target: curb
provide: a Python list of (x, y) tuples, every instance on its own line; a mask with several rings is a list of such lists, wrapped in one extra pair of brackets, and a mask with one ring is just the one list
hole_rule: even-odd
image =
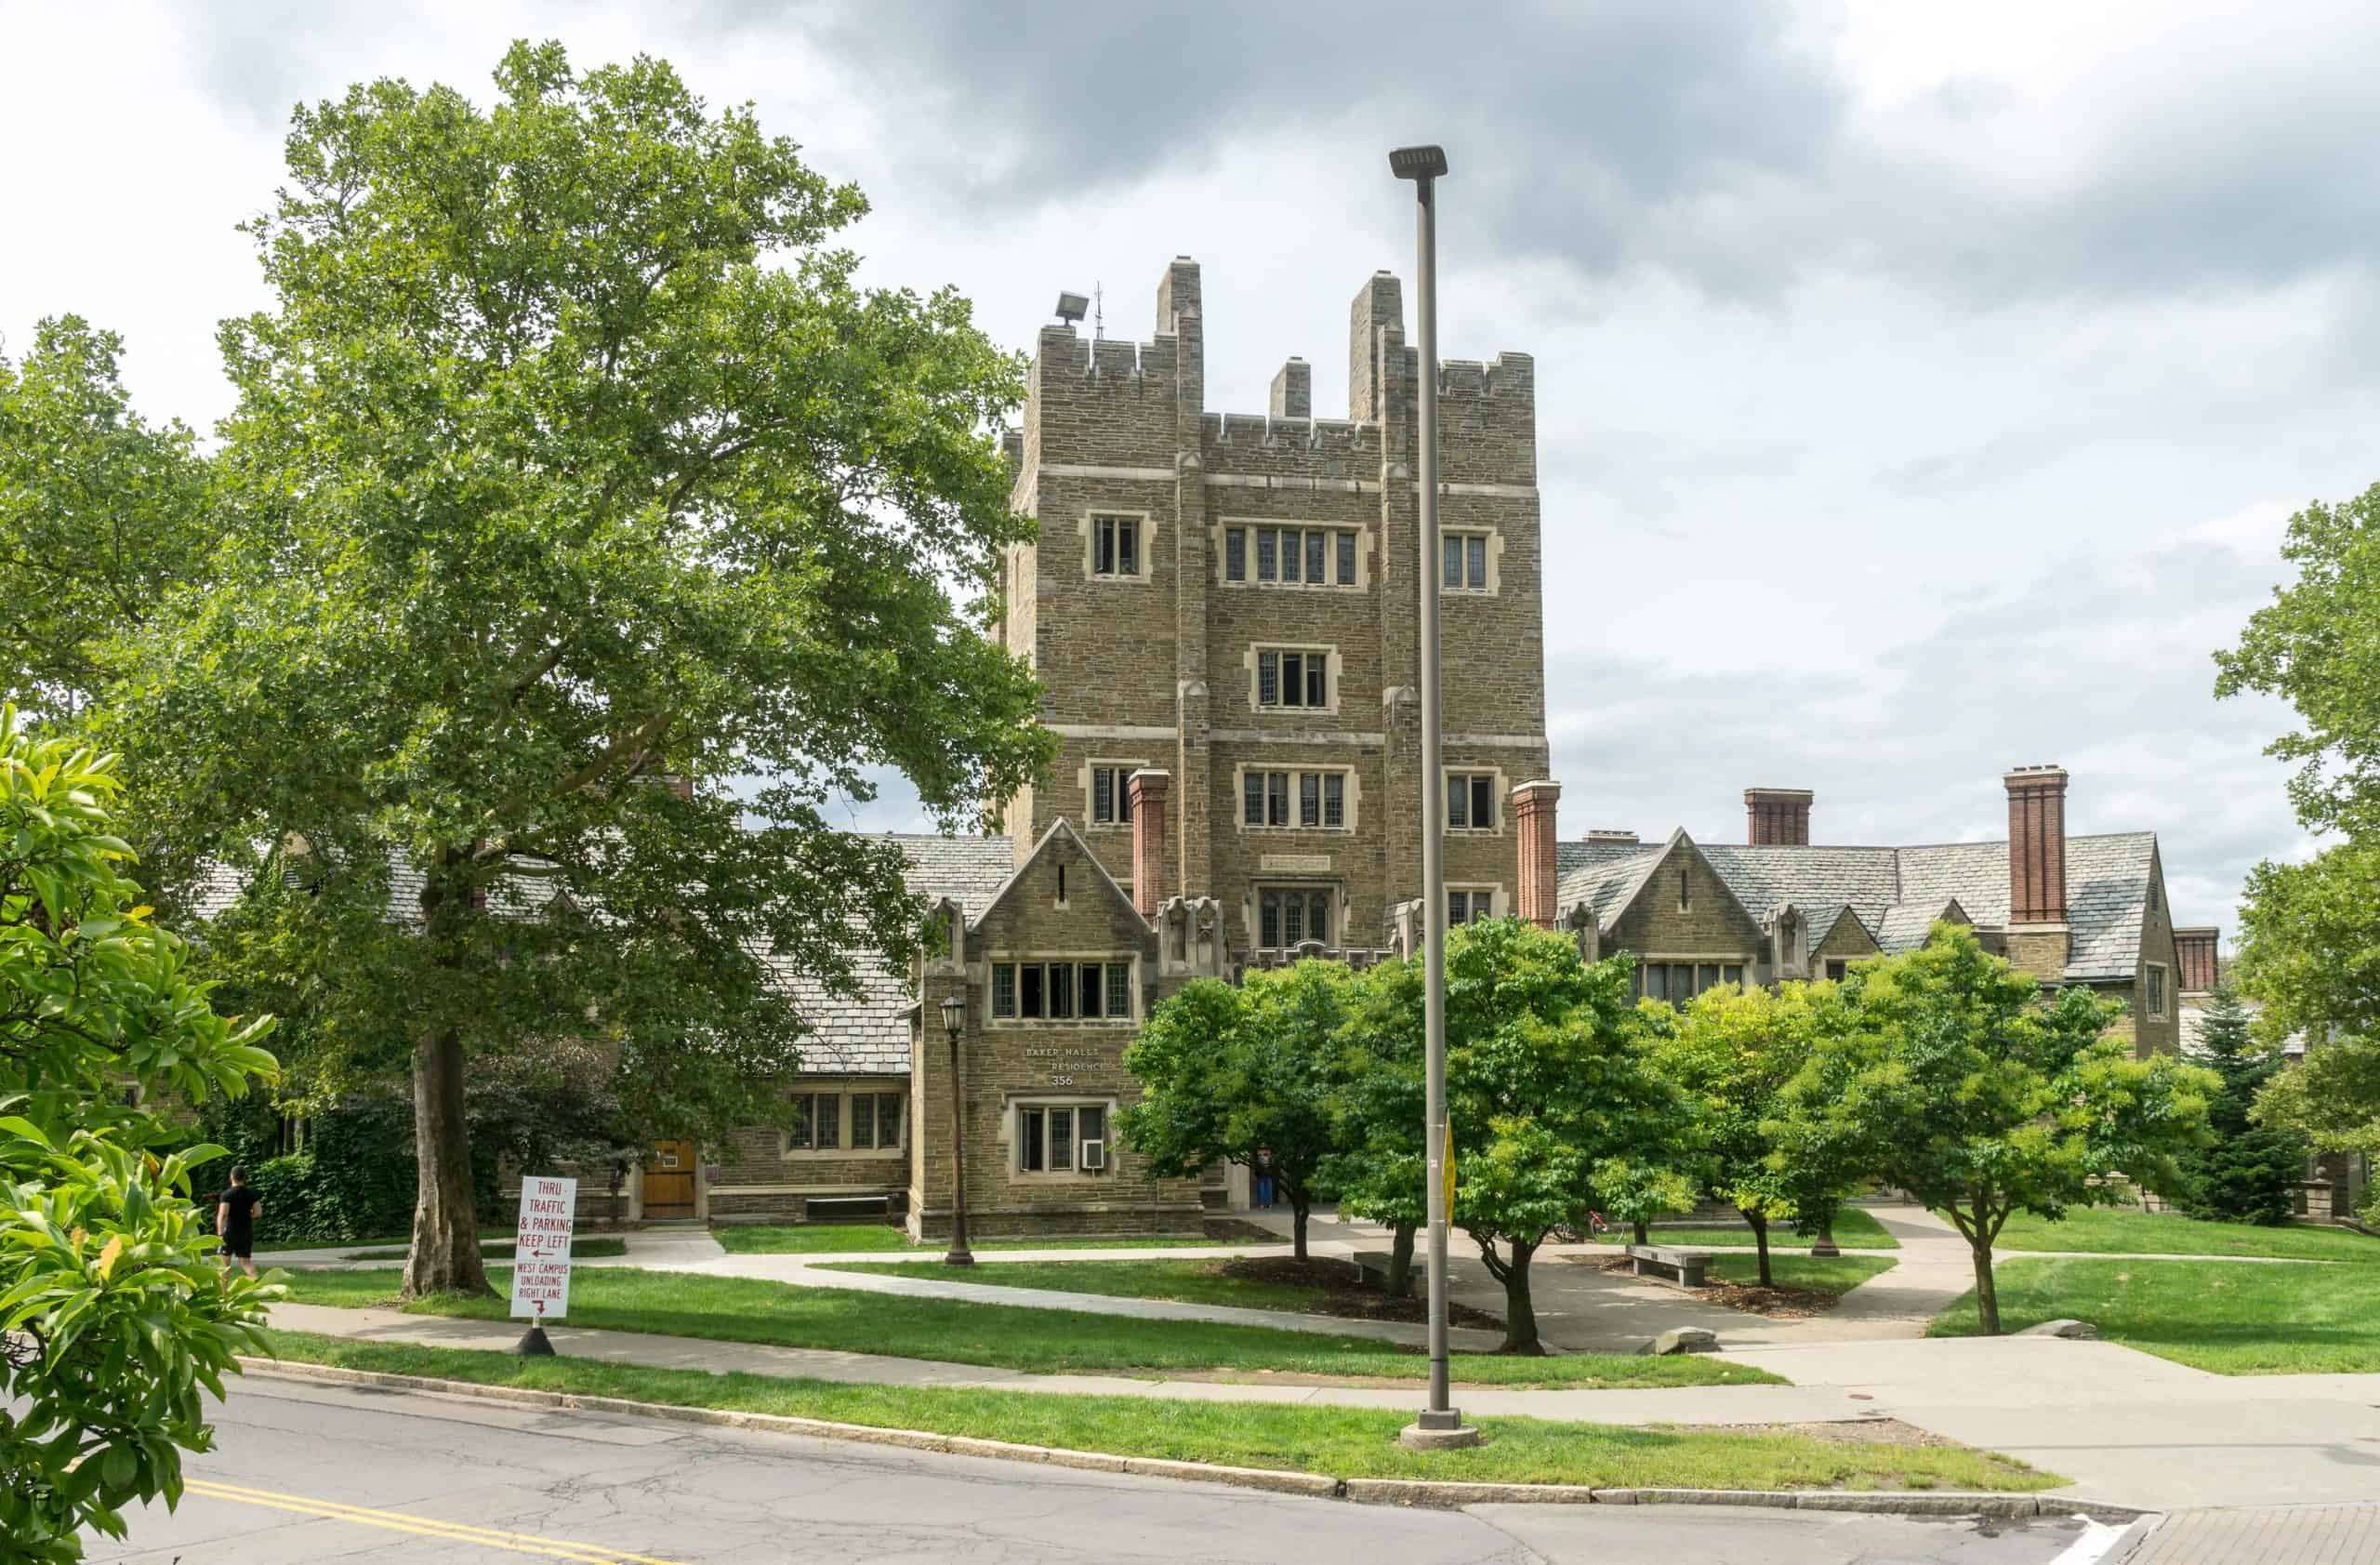
[(473, 1383), (244, 1356), (237, 1359), (244, 1373), (264, 1377), (415, 1391), (540, 1407), (663, 1419), (676, 1422), (1088, 1470), (1210, 1483), (1311, 1497), (1420, 1508), (1457, 1508), (1480, 1504), (1698, 1505), (1924, 1516), (1983, 1516), (2007, 1519), (2075, 1515), (2109, 1522), (2127, 1522), (2153, 1513), (2145, 1509), (2037, 1495), (1961, 1492), (1747, 1491), (1651, 1488), (1606, 1489), (1575, 1485), (1394, 1479), (1340, 1479), (1326, 1475), (1040, 1447), (1014, 1442), (791, 1416), (652, 1403), (633, 1399)]

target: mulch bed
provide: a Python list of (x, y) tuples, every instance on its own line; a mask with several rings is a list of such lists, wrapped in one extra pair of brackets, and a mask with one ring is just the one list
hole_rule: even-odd
[[(1314, 1290), (1312, 1299), (1302, 1306), (1305, 1312), (1342, 1318), (1419, 1323), (1428, 1320), (1421, 1269), (1418, 1264), (1413, 1272), (1414, 1296), (1401, 1299), (1389, 1295), (1351, 1262), (1316, 1256), (1301, 1262), (1293, 1256), (1235, 1257), (1211, 1263), (1207, 1269), (1214, 1275), (1243, 1281), (1295, 1286)], [(1501, 1331), (1504, 1322), (1498, 1316), (1460, 1305), (1449, 1304), (1449, 1322), (1453, 1326)]]
[[(1839, 1295), (1818, 1291), (1779, 1286), (1765, 1288), (1712, 1279), (1701, 1289), (1679, 1290), (1698, 1299), (1772, 1319), (1808, 1319), (1826, 1314), (1838, 1303)], [(1591, 1262), (1606, 1273), (1633, 1275), (1633, 1263), (1624, 1255), (1614, 1258), (1595, 1258)]]

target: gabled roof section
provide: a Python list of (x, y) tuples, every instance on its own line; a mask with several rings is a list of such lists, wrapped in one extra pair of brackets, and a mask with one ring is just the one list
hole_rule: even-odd
[(1811, 933), (1807, 949), (1814, 952), (1833, 936), (1839, 925), (1847, 921), (1866, 936), (1870, 943), (1880, 945), (1874, 929), (1862, 920), (1856, 908), (1846, 903), (1830, 907), (1821, 907), (1808, 909), (1808, 922)]
[[(2008, 845), (1998, 841), (1900, 847), (1696, 844), (1696, 849), (1758, 922), (1790, 901), (1810, 916), (1813, 931), (1831, 925), (1828, 908), (1847, 907), (1887, 951), (1921, 945), (1933, 921), (1951, 913), (1978, 927), (2004, 928), (2009, 915)], [(2150, 883), (2157, 871), (2157, 840), (2151, 831), (2068, 837), (2067, 866), (2070, 950), (2065, 979), (2079, 982), (2123, 981), (2136, 972)], [(1565, 911), (1585, 902), (1606, 931), (1683, 831), (1664, 844), (1576, 842), (1558, 846), (1560, 905)]]
[(1081, 860), (1087, 862), (1106, 894), (1136, 919), (1146, 924), (1132, 898), (1108, 872), (1065, 817), (1060, 816), (1053, 821), (1022, 863), (1001, 881), (985, 900), (980, 910), (970, 910), (970, 928), (978, 927), (985, 916), (1010, 895), (1029, 869), (1043, 857), (1061, 835), (1076, 848)]
[(1945, 919), (1964, 924), (1973, 922), (1957, 898), (1952, 897), (1937, 905), (1910, 900), (1884, 909), (1877, 943), (1886, 953), (1897, 953), (1923, 947), (1935, 922)]

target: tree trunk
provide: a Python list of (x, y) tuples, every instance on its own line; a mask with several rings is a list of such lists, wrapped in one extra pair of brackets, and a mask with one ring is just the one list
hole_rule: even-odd
[(1640, 1219), (1632, 1221), (1633, 1243), (1642, 1246), (1649, 1243), (1648, 1223)]
[(1773, 1286), (1767, 1220), (1765, 1214), (1755, 1211), (1746, 1211), (1742, 1213), (1754, 1234), (1757, 1253), (1757, 1282), (1760, 1287), (1766, 1288)]
[(1529, 1265), (1536, 1245), (1512, 1240), (1504, 1280), (1506, 1298), (1506, 1333), (1500, 1353), (1537, 1356), (1546, 1353), (1539, 1334), (1530, 1293)]
[(1391, 1297), (1408, 1298), (1412, 1295), (1412, 1265), (1416, 1242), (1417, 1225), (1407, 1223), (1394, 1226), (1388, 1269), (1384, 1288)]
[(1971, 1245), (1976, 1279), (1979, 1333), (1992, 1337), (2001, 1334), (2001, 1321), (1997, 1303), (1993, 1273), (1991, 1246), (1988, 1240), (1977, 1240)]
[(1296, 1260), (1303, 1264), (1308, 1258), (1307, 1238), (1309, 1205), (1306, 1196), (1300, 1190), (1290, 1194), (1293, 1215), (1293, 1253)]
[(437, 1292), (491, 1294), (479, 1248), (467, 1124), (465, 1119), (462, 1043), (454, 1029), (441, 1028), (417, 1041), (412, 1065), (417, 1166), (417, 1200), (402, 1295), (408, 1300)]

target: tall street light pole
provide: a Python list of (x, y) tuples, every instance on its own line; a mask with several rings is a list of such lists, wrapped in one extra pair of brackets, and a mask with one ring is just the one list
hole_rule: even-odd
[(949, 1044), (952, 1105), (952, 1138), (954, 1210), (951, 1243), (943, 1259), (945, 1266), (971, 1267), (975, 1263), (969, 1247), (964, 1184), (964, 1123), (966, 1108), (960, 1069), (960, 1043), (967, 1018), (967, 1001), (956, 993), (943, 1000), (940, 1008)]
[(1400, 1439), (1417, 1450), (1476, 1445), (1480, 1437), (1476, 1426), (1466, 1426), (1450, 1401), (1448, 1354), (1448, 1203), (1445, 1179), (1448, 1143), (1446, 1096), (1445, 954), (1447, 903), (1442, 853), (1445, 813), (1441, 765), (1439, 518), (1435, 181), (1448, 171), (1443, 149), (1433, 145), (1397, 149), (1389, 154), (1393, 175), (1414, 182), (1417, 200), (1417, 281), (1420, 391), (1418, 444), (1421, 741), (1425, 988), (1428, 1348), (1431, 1373), (1427, 1406)]

